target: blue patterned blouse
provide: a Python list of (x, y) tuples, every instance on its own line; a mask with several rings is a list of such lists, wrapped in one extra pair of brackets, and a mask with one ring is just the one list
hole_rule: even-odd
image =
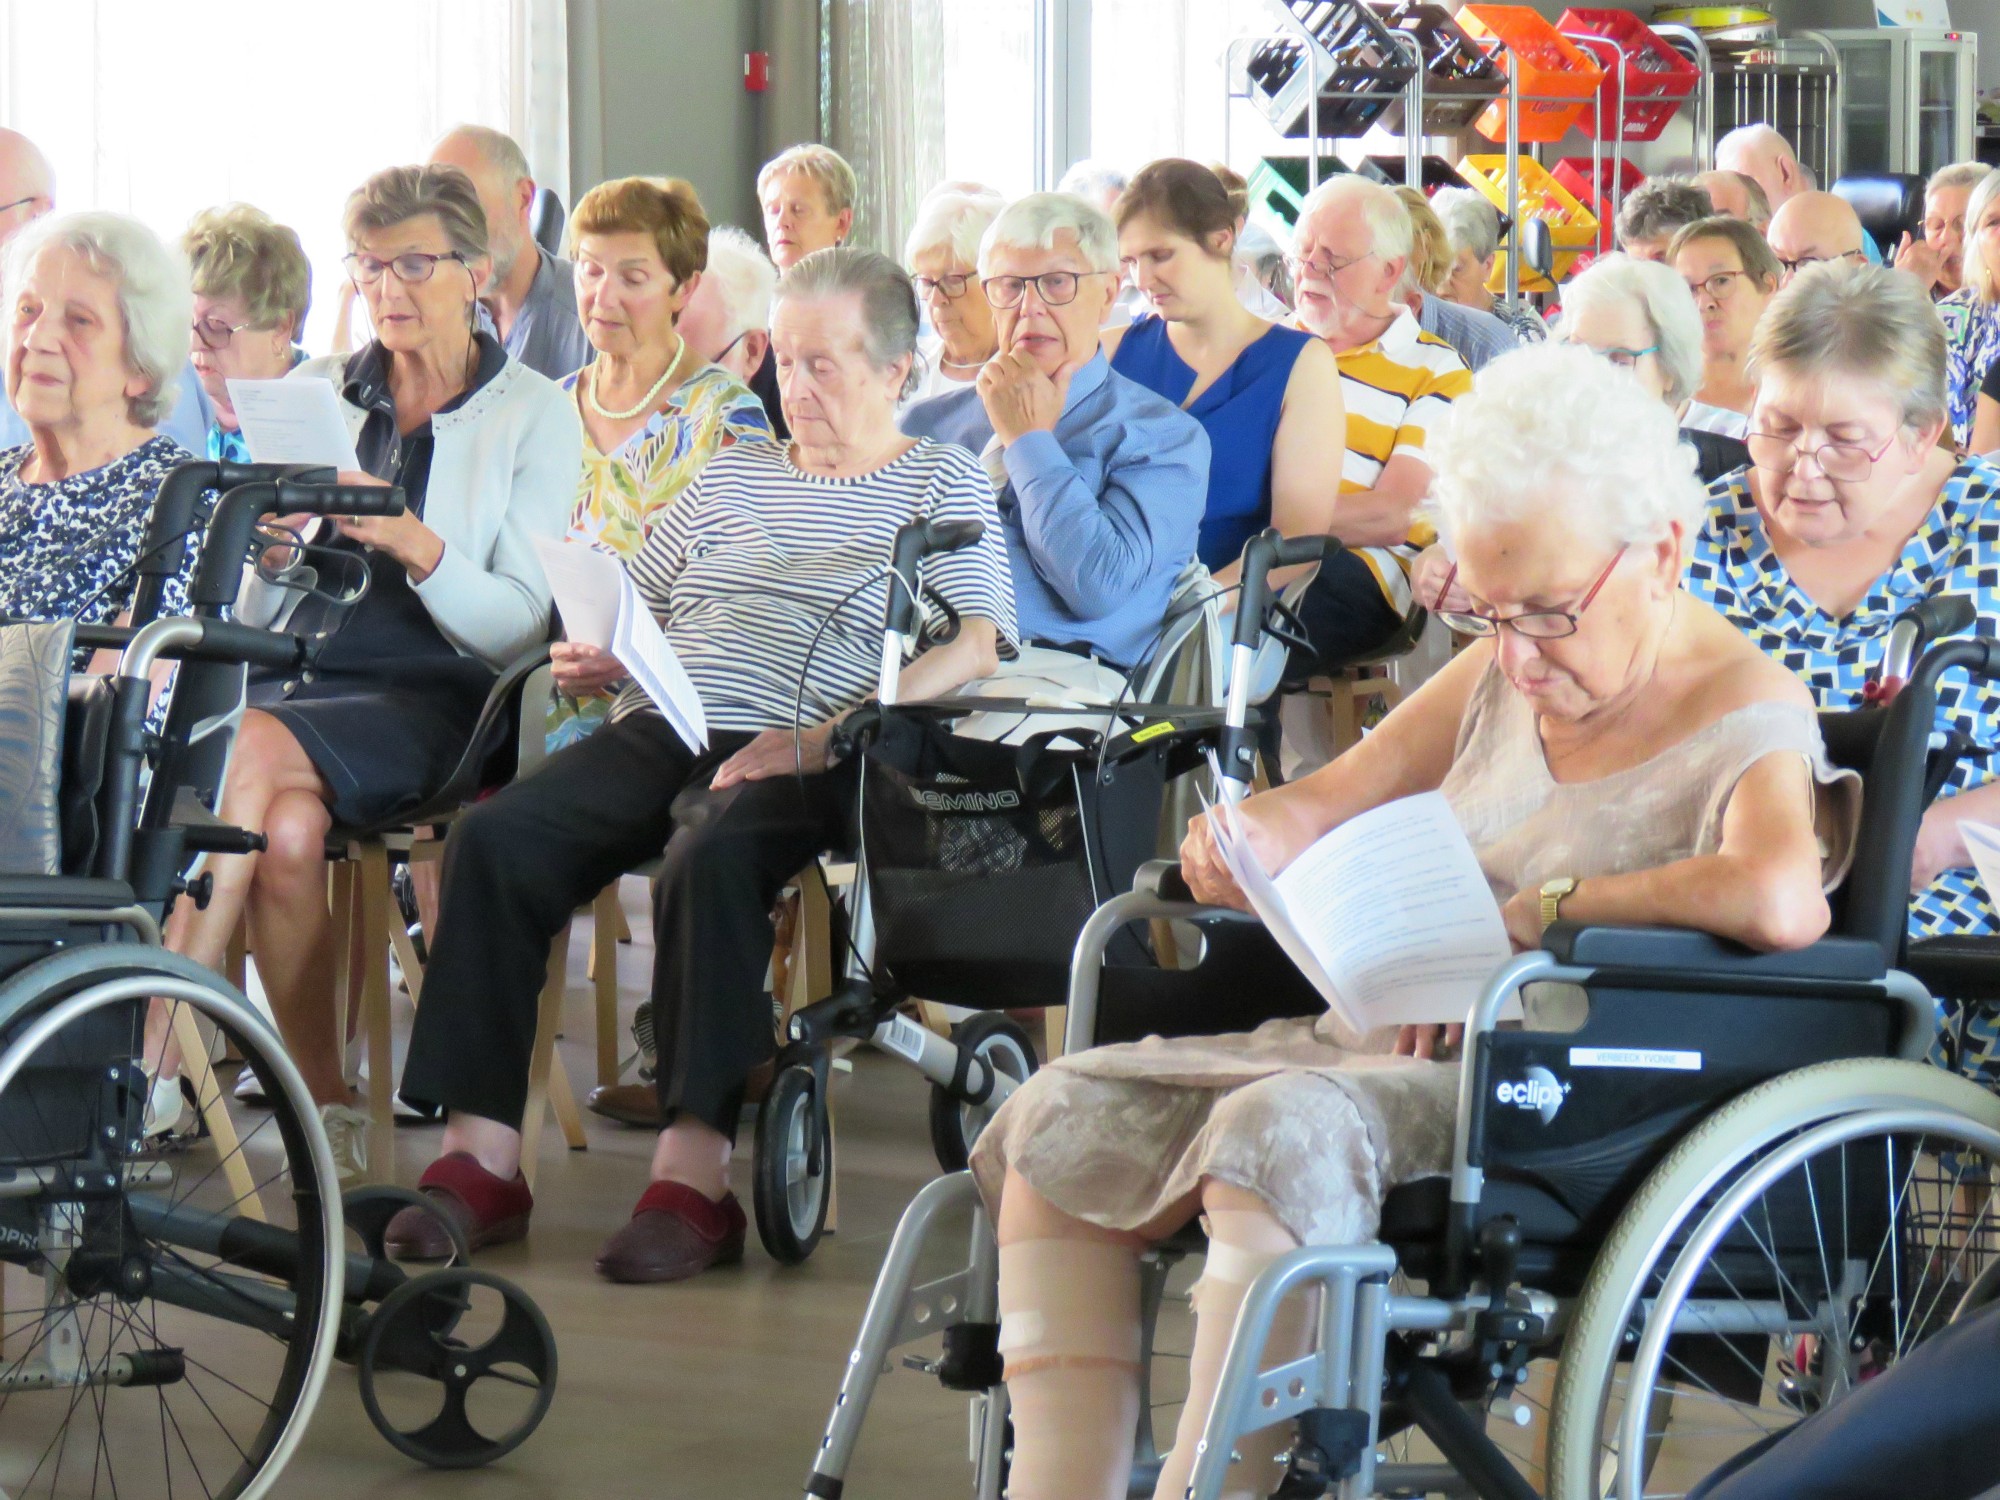
[[(1694, 542), (1685, 582), (1688, 591), (1712, 604), (1764, 651), (1797, 672), (1823, 708), (1858, 707), (1864, 686), (1879, 663), (1893, 617), (1927, 596), (1958, 593), (1973, 599), (1978, 613), (1971, 634), (2000, 635), (2000, 468), (1970, 457), (1952, 471), (1928, 517), (1855, 610), (1843, 619), (1829, 616), (1792, 582), (1769, 542), (1749, 487), (1748, 468), (1720, 478), (1709, 488), (1710, 508)], [(1951, 772), (1945, 796), (2000, 779), (2000, 685), (1970, 679), (1962, 669), (1946, 674), (1939, 687), (1938, 728), (1962, 732), (1975, 746)], [(1947, 869), (1911, 902), (1910, 929), (1913, 936), (1989, 934), (1999, 931), (1992, 894), (1983, 891), (1973, 870)]]
[(1948, 410), (1955, 442), (1963, 449), (1970, 441), (1977, 400), (1985, 375), (2000, 356), (2000, 304), (1980, 301), (1974, 288), (1969, 284), (1935, 304), (1947, 332)]

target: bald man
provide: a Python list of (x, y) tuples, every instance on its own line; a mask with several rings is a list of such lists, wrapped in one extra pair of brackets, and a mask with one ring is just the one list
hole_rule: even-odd
[[(1769, 124), (1753, 123), (1731, 130), (1716, 144), (1716, 167), (1721, 170), (1739, 172), (1753, 179), (1764, 192), (1775, 225), (1777, 215), (1792, 198), (1815, 189), (1811, 173), (1801, 164), (1790, 142)], [(1881, 264), (1881, 253), (1871, 237), (1864, 233), (1860, 250), (1869, 263)]]
[[(0, 246), (27, 225), (55, 208), (55, 178), (45, 155), (28, 137), (10, 129), (0, 128)], [(175, 407), (158, 429), (197, 456), (205, 455), (213, 412), (190, 363), (182, 368)], [(0, 380), (0, 448), (20, 446), (31, 441), (28, 429), (15, 412), (4, 382)]]
[(546, 252), (531, 236), (529, 217), (536, 190), (524, 152), (510, 136), (488, 127), (462, 124), (447, 132), (431, 150), (430, 164), (456, 166), (470, 176), (487, 218), (492, 273), (480, 303), (493, 330), (510, 355), (539, 373), (557, 381), (588, 363), (593, 353), (578, 318), (571, 264)]
[(1741, 172), (1718, 169), (1695, 174), (1694, 184), (1707, 192), (1716, 213), (1744, 220), (1763, 232), (1767, 230), (1771, 217), (1771, 209), (1763, 189), (1755, 179)]
[(1854, 208), (1843, 199), (1831, 193), (1813, 190), (1797, 194), (1775, 212), (1766, 237), (1782, 268), (1786, 284), (1805, 266), (1828, 262), (1867, 263), (1863, 247), (1866, 235)]

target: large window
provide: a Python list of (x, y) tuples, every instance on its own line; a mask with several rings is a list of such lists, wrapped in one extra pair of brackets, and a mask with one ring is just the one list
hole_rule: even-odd
[(1251, 110), (1226, 103), (1224, 53), (1235, 38), (1281, 32), (1285, 25), (1267, 0), (1091, 0), (1090, 155), (1131, 171), (1151, 160), (1176, 155), (1210, 163), (1231, 155), (1240, 170), (1258, 157), (1271, 134)]
[(1035, 184), (1036, 122), (1036, 0), (942, 0), (945, 143), (945, 177), (986, 183), (1010, 197), (1030, 192)]
[(327, 348), (341, 275), (340, 215), (348, 191), (381, 166), (419, 160), (441, 131), (460, 121), (490, 124), (527, 139), (521, 115), (519, 7), (496, 0), (409, 0), (360, 6), (328, 0), (208, 0), (196, 5), (147, 5), (124, 0), (0, 0), (0, 122), (34, 138), (53, 162), (60, 208), (102, 208), (132, 214), (175, 241), (195, 211), (229, 201), (248, 201), (300, 232), (315, 271), (307, 347)]

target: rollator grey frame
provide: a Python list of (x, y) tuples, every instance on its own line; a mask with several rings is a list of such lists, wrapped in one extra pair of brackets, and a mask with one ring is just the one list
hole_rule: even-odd
[[(1362, 1412), (1368, 1427), (1357, 1471), (1337, 1486), (1339, 1500), (1362, 1500), (1383, 1485), (1421, 1484), (1430, 1490), (1464, 1485), (1439, 1465), (1378, 1465), (1376, 1453), (1389, 1335), (1401, 1333), (1443, 1336), (1465, 1333), (1491, 1304), (1489, 1290), (1476, 1284), (1457, 1300), (1399, 1294), (1390, 1287), (1398, 1262), (1391, 1246), (1303, 1246), (1269, 1266), (1250, 1287), (1233, 1330), (1213, 1409), (1198, 1448), (1187, 1492), (1190, 1500), (1217, 1500), (1233, 1446), (1240, 1437), (1314, 1409)], [(969, 1173), (956, 1173), (928, 1183), (902, 1217), (868, 1307), (804, 1495), (838, 1500), (874, 1387), (895, 1348), (940, 1333), (949, 1323), (997, 1321), (997, 1245)], [(1158, 893), (1169, 863), (1156, 861), (1141, 869), (1135, 888), (1095, 911), (1080, 934), (1072, 970), (1065, 1050), (1082, 1050), (1094, 1041), (1103, 959), (1111, 938), (1127, 924), (1151, 920), (1256, 921), (1242, 912), (1167, 899)], [(1520, 954), (1499, 968), (1467, 1015), (1467, 1043), (1494, 1030), (1505, 1007), (1533, 984), (1586, 985), (1599, 972), (1539, 951)], [(1260, 1366), (1276, 1310), (1289, 1295), (1320, 1290), (1317, 1348), (1302, 1359), (1266, 1371)], [(999, 1500), (1001, 1444), (1006, 1430), (1005, 1386), (975, 1394), (974, 1500)], [(916, 1265), (941, 1214), (971, 1203), (970, 1253), (964, 1269), (918, 1287)], [(1775, 1302), (1761, 1318), (1757, 1304), (1723, 1307), (1687, 1300), (1677, 1314), (1675, 1325), (1702, 1331), (1783, 1332), (1798, 1322)], [(1921, 1062), (1933, 1027), (1932, 997), (1914, 977), (1891, 969), (1881, 982), (1889, 999), (1903, 1009), (1899, 1055)], [(1470, 1071), (1460, 1079), (1449, 1196), (1455, 1206), (1477, 1205), (1484, 1186), (1484, 1171), (1469, 1160), (1476, 1105)]]

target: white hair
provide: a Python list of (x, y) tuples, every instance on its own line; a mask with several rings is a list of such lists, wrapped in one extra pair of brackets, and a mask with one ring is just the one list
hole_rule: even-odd
[(1385, 260), (1410, 257), (1414, 243), (1414, 226), (1409, 212), (1391, 188), (1355, 174), (1341, 174), (1319, 184), (1300, 205), (1294, 236), (1303, 234), (1311, 220), (1324, 210), (1342, 206), (1358, 211), (1369, 230), (1371, 250)]
[(996, 250), (1002, 246), (1053, 250), (1058, 236), (1066, 232), (1076, 237), (1079, 252), (1092, 272), (1116, 272), (1120, 267), (1117, 235), (1109, 217), (1085, 198), (1064, 192), (1030, 194), (1007, 205), (988, 226), (978, 249), (978, 270), (984, 276)]
[(1477, 262), (1484, 264), (1497, 254), (1500, 236), (1500, 218), (1498, 209), (1481, 193), (1471, 188), (1442, 188), (1431, 197), (1431, 205), (1444, 227), (1449, 248), (1454, 257), (1461, 251), (1469, 251)]
[(1976, 188), (1995, 169), (1987, 163), (1976, 161), (1967, 161), (1948, 164), (1936, 170), (1926, 182), (1925, 191), (1927, 197), (1940, 191)]
[(31, 264), (46, 249), (62, 249), (80, 256), (96, 273), (110, 277), (116, 285), (129, 371), (145, 380), (148, 391), (129, 402), (131, 420), (140, 427), (155, 428), (176, 404), (178, 377), (190, 354), (193, 301), (186, 261), (138, 219), (106, 211), (80, 211), (43, 217), (24, 228), (8, 244), (0, 277), (5, 305), (13, 307)]
[(771, 306), (778, 279), (777, 269), (754, 238), (740, 228), (723, 224), (709, 230), (705, 276), (716, 282), (725, 314), (725, 327), (732, 338), (748, 330), (769, 328)]
[(1563, 321), (1593, 305), (1601, 307), (1621, 302), (1639, 309), (1652, 333), (1660, 366), (1666, 375), (1665, 401), (1677, 409), (1702, 383), (1702, 326), (1699, 311), (1683, 279), (1663, 262), (1644, 261), (1620, 252), (1600, 257), (1563, 288)]
[(1609, 368), (1601, 358), (1580, 347), (1553, 342), (1526, 346), (1490, 362), (1475, 378), (1471, 392), (1453, 403), (1442, 433), (1431, 447), (1435, 476), (1428, 512), (1448, 543), (1486, 525), (1520, 523), (1554, 526), (1585, 545), (1610, 549), (1656, 541), (1678, 522), (1687, 535), (1700, 523), (1706, 499), (1693, 450), (1681, 442), (1673, 410), (1649, 394), (1630, 373)]
[(1114, 198), (1123, 192), (1129, 184), (1129, 175), (1110, 163), (1095, 159), (1083, 159), (1072, 164), (1061, 177), (1054, 191), (1080, 196), (1094, 202), (1100, 197)]
[(983, 234), (1005, 206), (1005, 200), (997, 193), (977, 195), (960, 192), (933, 193), (925, 199), (904, 246), (904, 264), (913, 265), (918, 257), (941, 247), (948, 249), (955, 264), (976, 265)]

